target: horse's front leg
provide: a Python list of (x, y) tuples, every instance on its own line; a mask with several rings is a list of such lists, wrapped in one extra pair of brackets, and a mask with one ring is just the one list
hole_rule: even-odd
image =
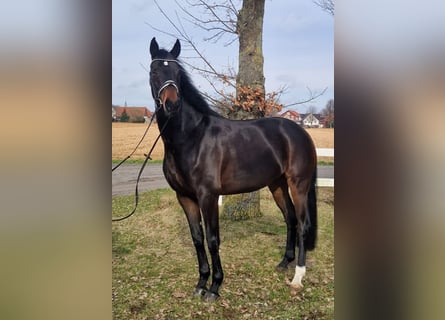
[(191, 234), (195, 248), (196, 249), (199, 267), (199, 273), (200, 275), (198, 283), (194, 291), (194, 295), (202, 297), (206, 294), (207, 290), (206, 284), (210, 275), (210, 270), (204, 245), (204, 238), (203, 229), (201, 223), (201, 216), (199, 207), (196, 201), (188, 197), (177, 194), (177, 198), (185, 213), (189, 224)]
[(211, 256), (212, 264), (212, 283), (209, 290), (204, 297), (207, 301), (215, 301), (219, 296), (218, 290), (223, 281), (224, 276), (219, 253), (220, 238), (219, 233), (219, 212), (217, 203), (218, 199), (218, 195), (207, 195), (209, 194), (200, 197), (199, 202), (202, 210), (205, 223), (208, 248)]

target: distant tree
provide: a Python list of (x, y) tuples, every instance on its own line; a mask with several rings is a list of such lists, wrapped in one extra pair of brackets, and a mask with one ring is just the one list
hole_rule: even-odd
[(142, 116), (136, 116), (136, 118), (135, 116), (131, 122), (136, 123), (145, 123), (145, 118)]
[(330, 99), (327, 103), (325, 107), (322, 111), (322, 115), (324, 116), (326, 124), (326, 127), (331, 128), (335, 127), (334, 126), (334, 99)]
[(309, 114), (313, 114), (317, 113), (317, 110), (315, 106), (312, 105), (310, 106), (306, 109), (306, 113)]
[(129, 121), (129, 117), (126, 112), (126, 110), (124, 110), (121, 115), (120, 121), (123, 122), (127, 122)]

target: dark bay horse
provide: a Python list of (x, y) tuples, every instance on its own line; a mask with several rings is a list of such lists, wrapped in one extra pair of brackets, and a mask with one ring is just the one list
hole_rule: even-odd
[[(150, 45), (151, 60), (150, 73), (150, 82), (152, 94), (156, 104), (156, 117), (165, 148), (163, 171), (167, 181), (176, 193), (178, 200), (184, 211), (188, 221), (199, 264), (199, 278), (194, 294), (212, 302), (219, 297), (218, 291), (223, 279), (223, 271), (219, 254), (220, 237), (219, 232), (219, 216), (217, 200), (220, 195), (250, 192), (268, 186), (276, 203), (283, 214), (287, 227), (287, 238), (284, 256), (277, 269), (285, 270), (295, 258), (295, 246), (299, 247), (297, 264), (291, 286), (302, 287), (301, 281), (305, 273), (306, 250), (314, 250), (317, 230), (316, 181), (316, 151), (312, 140), (306, 131), (292, 121), (282, 118), (264, 118), (256, 120), (236, 121), (225, 119), (212, 110), (193, 84), (178, 60), (181, 48), (178, 39), (170, 51), (160, 49), (154, 37)], [(212, 262), (212, 285), (207, 289), (207, 282), (211, 272), (205, 249), (204, 233), (200, 219), (204, 220), (207, 244)]]

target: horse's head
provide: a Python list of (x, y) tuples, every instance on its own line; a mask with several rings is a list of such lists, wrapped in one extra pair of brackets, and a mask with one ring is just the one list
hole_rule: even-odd
[(171, 51), (167, 51), (159, 48), (155, 38), (152, 38), (150, 46), (150, 51), (152, 60), (150, 67), (150, 83), (153, 97), (157, 104), (157, 108), (162, 107), (167, 115), (176, 112), (180, 107), (181, 101), (179, 85), (181, 70), (180, 66), (176, 60), (180, 53), (181, 49), (179, 40), (176, 41)]

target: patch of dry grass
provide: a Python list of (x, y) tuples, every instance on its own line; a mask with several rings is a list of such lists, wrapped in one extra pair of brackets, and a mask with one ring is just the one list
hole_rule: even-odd
[[(148, 125), (143, 123), (124, 123), (116, 122), (112, 124), (112, 160), (121, 160), (130, 154), (139, 142), (143, 135)], [(148, 132), (144, 140), (132, 157), (132, 159), (145, 159), (144, 153), (148, 153), (152, 146), (155, 140), (159, 134), (159, 130), (157, 124), (153, 123)], [(162, 139), (160, 139), (152, 153), (152, 160), (162, 160), (163, 158), (164, 149)]]
[(332, 128), (307, 128), (306, 130), (311, 136), (317, 148), (334, 148), (334, 129)]
[[(131, 153), (131, 152), (140, 140), (147, 127), (147, 124), (129, 123), (112, 123), (112, 160), (121, 160)], [(317, 129), (313, 128), (307, 130), (313, 139), (317, 148), (334, 148), (334, 129), (322, 128), (324, 129)], [(132, 157), (132, 159), (144, 159), (144, 153), (147, 153), (150, 149), (159, 133), (157, 124), (153, 124), (150, 129), (144, 141)], [(156, 146), (152, 154), (152, 158), (155, 160), (162, 160), (164, 148), (161, 138)], [(331, 158), (323, 157), (319, 160), (334, 160)]]
[[(311, 136), (314, 141), (316, 148), (334, 148), (334, 129), (332, 128), (307, 128), (306, 130)], [(317, 158), (319, 162), (323, 162), (330, 163), (334, 161), (334, 157), (329, 157), (321, 156)]]

